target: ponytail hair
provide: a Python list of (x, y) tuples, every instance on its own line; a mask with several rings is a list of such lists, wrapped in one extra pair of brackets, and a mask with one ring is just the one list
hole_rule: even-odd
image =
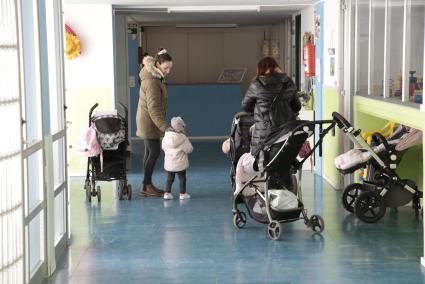
[(172, 62), (172, 57), (166, 52), (168, 51), (161, 47), (159, 49), (158, 47), (158, 51), (155, 57), (155, 66), (158, 62), (158, 64), (161, 64), (168, 61), (168, 62)]

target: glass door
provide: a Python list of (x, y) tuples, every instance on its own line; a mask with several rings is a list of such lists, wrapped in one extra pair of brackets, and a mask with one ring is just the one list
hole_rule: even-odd
[[(16, 0), (0, 0), (0, 95), (0, 116), (2, 136), (0, 140), (0, 256), (0, 283), (22, 283), (24, 279), (24, 260), (23, 215), (23, 193), (21, 149), (22, 142), (21, 131), (20, 98), (20, 65), (18, 33), (18, 20)], [(14, 240), (12, 246), (10, 240)]]
[(65, 249), (68, 237), (68, 206), (66, 141), (64, 99), (63, 50), (63, 30), (61, 1), (47, 0), (0, 0), (0, 110), (1, 128), (3, 135), (0, 143), (0, 283), (40, 283), (55, 270), (57, 256)]

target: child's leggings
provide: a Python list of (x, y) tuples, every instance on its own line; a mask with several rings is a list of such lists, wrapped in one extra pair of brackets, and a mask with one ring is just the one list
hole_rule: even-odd
[(186, 192), (186, 170), (178, 172), (169, 172), (167, 171), (168, 174), (166, 186), (166, 192), (169, 193), (171, 192), (172, 185), (175, 178), (175, 174), (177, 173), (179, 180), (180, 193), (183, 194)]

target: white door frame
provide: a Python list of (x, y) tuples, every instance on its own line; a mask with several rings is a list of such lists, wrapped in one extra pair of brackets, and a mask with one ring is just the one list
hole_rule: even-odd
[[(354, 39), (354, 27), (355, 29), (354, 20), (355, 15), (354, 12), (354, 5), (356, 4), (356, 0), (341, 0), (341, 7), (340, 26), (342, 27), (340, 30), (340, 59), (341, 68), (339, 82), (341, 82), (341, 89), (340, 89), (342, 97), (340, 105), (340, 110), (342, 111), (342, 115), (349, 121), (353, 122), (354, 116), (354, 99), (353, 101), (354, 93), (354, 58), (355, 60), (354, 48), (355, 44)], [(353, 145), (351, 141), (345, 135), (341, 135), (341, 147), (343, 154), (349, 150), (352, 149)], [(341, 188), (344, 188), (353, 181), (353, 175), (345, 175), (341, 180)]]
[[(40, 135), (37, 135), (36, 141), (23, 141), (21, 154), (22, 168), (22, 174), (23, 218), (22, 222), (23, 234), (23, 283), (41, 283), (45, 278), (54, 272), (56, 265), (56, 260), (64, 250), (68, 242), (69, 234), (69, 210), (66, 144), (66, 139), (64, 81), (64, 51), (62, 10), (61, 1), (47, 0), (41, 6), (39, 0), (32, 1), (32, 12), (26, 11), (33, 14), (33, 27), (31, 31), (34, 35), (34, 41), (28, 45), (23, 43), (24, 35), (29, 27), (23, 24), (23, 16), (22, 9), (28, 8), (24, 0), (16, 0), (17, 6), (17, 18), (19, 30), (21, 105), (21, 117), (26, 120), (26, 84), (34, 79), (35, 93), (37, 102), (34, 110), (39, 121)], [(38, 151), (41, 155), (42, 165), (38, 170), (41, 186), (39, 199), (32, 208), (28, 208), (29, 198), (28, 186), (26, 183), (28, 173), (25, 169), (24, 160)], [(43, 99), (47, 93), (57, 97), (57, 117), (61, 125), (51, 134), (49, 129), (45, 129), (45, 125), (50, 123), (46, 114), (51, 113), (50, 107), (44, 110)], [(34, 247), (40, 246), (40, 259), (30, 272), (31, 246), (31, 234), (29, 228), (30, 224), (36, 217), (40, 218), (40, 234)], [(63, 217), (61, 226), (64, 230), (59, 238), (55, 241), (55, 199), (60, 193), (63, 197)], [(49, 16), (53, 16), (53, 29), (47, 34), (52, 25), (45, 29), (40, 26), (39, 12), (41, 8), (46, 9), (46, 4), (51, 4), (53, 11)], [(25, 58), (25, 48), (34, 48), (34, 74), (26, 80), (24, 66), (29, 58)], [(49, 49), (47, 58), (41, 52), (41, 43), (47, 46), (47, 42), (42, 42), (44, 32), (45, 38), (54, 36), (54, 45)], [(63, 180), (58, 184), (54, 184), (54, 166), (62, 169)], [(55, 74), (55, 90), (48, 86), (43, 89), (42, 80), (49, 80), (51, 74)], [(42, 70), (41, 64), (48, 64), (48, 59), (56, 61), (52, 69), (47, 74), (47, 69)], [(64, 141), (56, 153), (54, 151), (53, 143), (60, 140)], [(53, 157), (55, 153), (62, 157), (58, 159), (59, 165), (53, 165)], [(22, 124), (21, 141), (26, 137), (25, 132), (26, 124)], [(47, 10), (42, 12), (47, 14)]]

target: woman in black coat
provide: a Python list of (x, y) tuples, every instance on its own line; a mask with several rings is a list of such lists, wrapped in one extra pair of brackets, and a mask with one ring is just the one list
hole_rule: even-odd
[[(255, 129), (251, 138), (251, 153), (255, 156), (258, 154), (259, 146), (267, 137), (274, 127), (278, 127), (291, 120), (295, 120), (301, 108), (301, 104), (297, 95), (297, 90), (291, 78), (284, 73), (273, 57), (265, 57), (258, 62), (257, 67), (257, 74), (248, 89), (242, 101), (242, 107), (245, 112), (254, 112)], [(277, 105), (280, 109), (278, 118), (272, 116), (271, 109), (272, 103), (275, 98), (281, 100)]]
[[(245, 112), (254, 112), (254, 118), (255, 128), (252, 134), (251, 141), (251, 154), (256, 157), (259, 152), (261, 145), (273, 130), (291, 120), (296, 120), (298, 113), (301, 108), (301, 104), (297, 95), (297, 90), (292, 80), (285, 74), (277, 63), (273, 57), (265, 57), (258, 62), (257, 67), (257, 74), (248, 89), (242, 101), (242, 107)], [(279, 173), (278, 178), (281, 184), (290, 190), (294, 190), (289, 171), (284, 173)], [(255, 162), (254, 168), (257, 167)], [(278, 104), (275, 100), (279, 100)]]

